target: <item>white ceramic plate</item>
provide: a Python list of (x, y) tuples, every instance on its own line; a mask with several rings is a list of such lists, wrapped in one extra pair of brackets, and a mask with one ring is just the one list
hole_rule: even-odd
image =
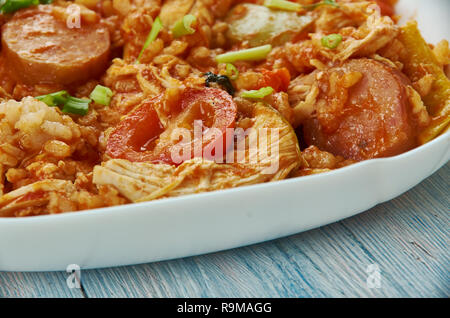
[[(18, 219), (0, 218), (0, 270), (27, 271), (65, 270), (68, 264), (77, 264), (83, 268), (94, 268), (142, 263), (194, 255), (237, 247), (293, 234), (337, 221), (354, 215), (381, 203), (392, 199), (416, 185), (450, 160), (450, 132), (425, 145), (397, 157), (367, 161), (328, 173), (271, 183), (144, 203), (66, 214)], [(417, 0), (404, 0), (399, 3), (399, 11), (407, 16), (415, 13), (426, 38), (434, 43), (443, 38), (449, 39), (450, 28), (449, 24), (450, 0), (421, 1)]]

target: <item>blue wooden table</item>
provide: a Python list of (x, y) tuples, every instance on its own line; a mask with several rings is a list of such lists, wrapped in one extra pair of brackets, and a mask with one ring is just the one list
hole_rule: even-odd
[(398, 198), (374, 208), (362, 214), (318, 229), (281, 239), (242, 248), (201, 256), (141, 265), (97, 270), (86, 270), (81, 272), (81, 288), (69, 289), (65, 283), (69, 274), (64, 272), (36, 273), (0, 273), (0, 297), (356, 297), (450, 297), (449, 231), (450, 196), (449, 191), (450, 163), (413, 189)]

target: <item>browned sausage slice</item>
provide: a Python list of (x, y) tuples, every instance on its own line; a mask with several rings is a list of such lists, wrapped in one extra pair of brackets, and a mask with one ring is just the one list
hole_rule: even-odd
[(9, 64), (12, 75), (18, 80), (28, 84), (44, 83), (49, 84), (66, 84), (83, 81), (100, 75), (105, 69), (108, 63), (110, 46), (110, 36), (107, 28), (98, 22), (88, 23), (81, 21), (80, 28), (69, 28), (63, 19), (58, 19), (53, 13), (51, 4), (21, 11), (15, 14), (13, 18), (2, 27), (2, 51)]
[[(310, 145), (315, 145), (324, 150), (348, 159), (359, 160), (397, 155), (410, 149), (415, 146), (415, 137), (413, 121), (411, 119), (411, 110), (405, 84), (409, 84), (408, 79), (398, 70), (382, 62), (370, 59), (356, 59), (348, 61), (341, 66), (332, 68), (326, 71), (319, 78), (320, 98), (323, 104), (322, 113), (307, 120), (303, 127), (305, 140)], [(345, 81), (342, 76), (346, 74), (357, 74), (361, 79), (347, 90), (342, 89)], [(337, 111), (330, 96), (330, 91), (344, 99), (342, 103), (342, 108)], [(330, 80), (332, 73), (337, 73), (342, 77), (334, 76), (339, 80)], [(334, 82), (335, 87), (329, 82)]]

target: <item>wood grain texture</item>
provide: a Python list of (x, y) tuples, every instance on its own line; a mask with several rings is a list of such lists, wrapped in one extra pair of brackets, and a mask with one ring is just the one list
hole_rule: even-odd
[(19, 297), (28, 298), (44, 297), (51, 298), (80, 298), (85, 297), (81, 289), (71, 289), (67, 287), (66, 280), (69, 274), (61, 272), (33, 273), (8, 272), (0, 272), (0, 298), (15, 298)]
[[(69, 290), (65, 284), (67, 273), (0, 273), (0, 296), (97, 297), (379, 297), (450, 297), (449, 256), (448, 252), (450, 199), (449, 190), (450, 164), (449, 163), (429, 179), (400, 197), (357, 216), (328, 226), (285, 238), (242, 248), (212, 254), (169, 261), (125, 267), (82, 271), (82, 291)], [(368, 274), (365, 269), (372, 264), (377, 264), (381, 271), (381, 288), (368, 289), (366, 282)]]

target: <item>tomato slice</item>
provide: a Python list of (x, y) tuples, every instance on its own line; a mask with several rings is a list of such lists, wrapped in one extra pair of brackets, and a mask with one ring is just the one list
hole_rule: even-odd
[(288, 68), (282, 68), (280, 69), (272, 70), (262, 69), (260, 70), (263, 76), (258, 82), (256, 87), (252, 89), (258, 89), (269, 86), (273, 88), (276, 92), (287, 91), (289, 86), (291, 77)]
[(164, 130), (163, 126), (160, 121), (157, 113), (153, 105), (160, 102), (161, 96), (156, 97), (156, 98), (144, 101), (138, 108), (133, 111), (115, 127), (109, 136), (107, 142), (106, 153), (113, 158), (118, 158), (127, 159), (131, 161), (146, 161), (146, 159), (151, 160), (147, 154), (143, 154), (141, 150), (144, 145), (150, 140), (157, 138)]
[(377, 4), (380, 8), (381, 12), (382, 15), (391, 16), (391, 17), (394, 15), (395, 11), (391, 1), (381, 0), (375, 0)]
[(199, 89), (187, 88), (181, 95), (178, 107), (178, 112), (172, 115), (166, 128), (162, 125), (154, 106), (162, 101), (162, 95), (144, 102), (117, 125), (108, 137), (106, 153), (113, 158), (121, 158), (136, 162), (145, 162), (175, 164), (176, 165), (194, 157), (201, 157), (212, 160), (223, 157), (233, 138), (226, 138), (227, 128), (234, 128), (237, 110), (236, 105), (229, 94), (218, 88), (207, 88)]

